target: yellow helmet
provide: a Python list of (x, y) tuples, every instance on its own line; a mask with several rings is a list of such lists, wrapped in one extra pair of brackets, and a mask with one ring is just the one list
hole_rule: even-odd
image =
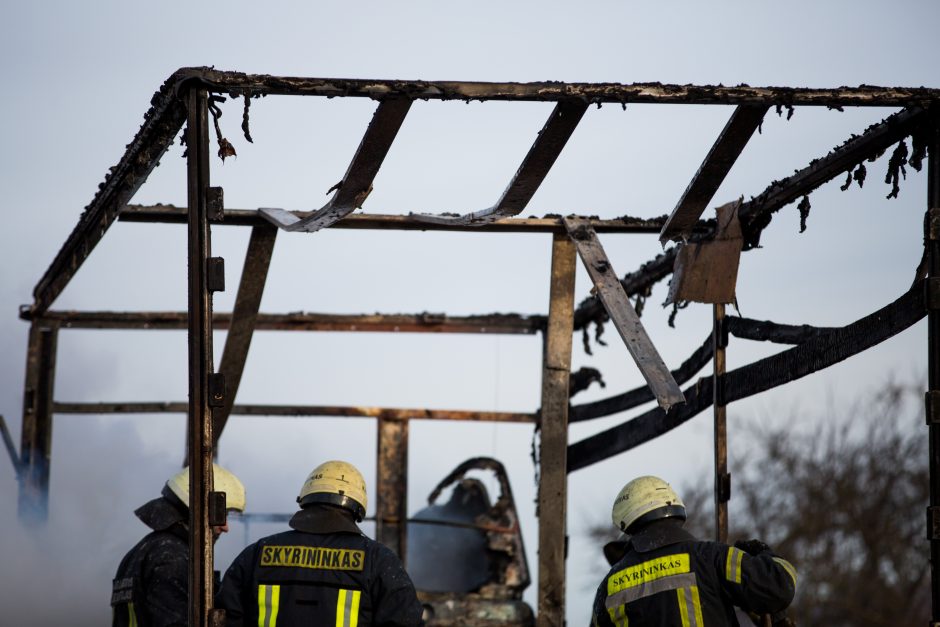
[(356, 467), (349, 463), (342, 461), (328, 461), (316, 467), (308, 476), (301, 489), (297, 500), (301, 507), (314, 503), (324, 503), (336, 505), (347, 509), (355, 515), (357, 521), (361, 521), (365, 514), (367, 504), (366, 487), (365, 480)]
[(612, 510), (612, 523), (625, 533), (634, 533), (645, 524), (659, 519), (673, 517), (685, 520), (687, 516), (685, 507), (681, 499), (667, 482), (655, 476), (642, 476), (629, 482), (621, 489), (614, 502)]
[[(226, 493), (226, 509), (243, 512), (246, 504), (245, 489), (241, 481), (232, 473), (213, 462), (213, 478), (214, 490)], [(189, 507), (189, 467), (187, 466), (168, 480), (164, 489), (164, 493), (168, 491), (177, 497), (185, 506)]]

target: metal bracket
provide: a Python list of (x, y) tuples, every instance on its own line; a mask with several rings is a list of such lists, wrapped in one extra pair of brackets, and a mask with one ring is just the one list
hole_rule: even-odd
[(940, 240), (940, 208), (931, 208), (927, 211), (925, 228), (927, 239), (930, 241), (936, 241)]
[(224, 195), (222, 187), (208, 187), (206, 190), (206, 199), (207, 219), (212, 222), (224, 222)]
[(933, 541), (940, 540), (940, 506), (929, 506), (927, 509), (927, 539)]
[(722, 318), (717, 322), (718, 330), (716, 348), (727, 348), (729, 343), (729, 325), (726, 318)]
[(934, 390), (928, 390), (925, 394), (926, 425), (940, 426), (940, 391)]
[(221, 491), (211, 491), (208, 495), (208, 524), (211, 526), (224, 526), (227, 520), (226, 503), (226, 493)]
[(210, 373), (208, 376), (208, 386), (209, 396), (208, 403), (210, 407), (220, 407), (224, 406), (226, 391), (225, 378), (222, 373)]
[(731, 496), (731, 473), (724, 473), (717, 476), (716, 487), (716, 494), (718, 502), (722, 503), (730, 501)]
[(225, 291), (225, 275), (224, 258), (220, 257), (211, 257), (207, 259), (207, 289), (211, 292), (221, 292)]

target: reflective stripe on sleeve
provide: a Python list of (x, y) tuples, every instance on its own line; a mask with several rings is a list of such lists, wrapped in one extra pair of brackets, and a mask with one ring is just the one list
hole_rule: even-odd
[(358, 619), (361, 591), (355, 590), (339, 589), (338, 594), (336, 612), (335, 627), (357, 627), (358, 623)]
[(728, 547), (728, 551), (726, 559), (726, 569), (725, 576), (728, 581), (740, 584), (742, 581), (742, 564), (744, 552), (734, 547)]
[(138, 627), (138, 623), (135, 610), (134, 603), (132, 602), (128, 604), (129, 622), (129, 627)]
[(614, 626), (615, 627), (629, 627), (629, 620), (626, 613), (626, 606), (622, 604), (612, 607), (608, 607), (608, 613)]
[(279, 608), (279, 599), (280, 585), (259, 585), (258, 590), (258, 627), (275, 627)]
[(797, 583), (797, 573), (795, 567), (791, 563), (784, 559), (779, 557), (774, 557), (771, 559), (783, 567), (792, 580), (795, 589)]

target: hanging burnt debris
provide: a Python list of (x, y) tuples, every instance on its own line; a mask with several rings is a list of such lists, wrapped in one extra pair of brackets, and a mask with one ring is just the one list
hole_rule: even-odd
[[(428, 498), (428, 506), (418, 512), (409, 520), (406, 564), (425, 609), (425, 620), (428, 627), (527, 627), (535, 624), (531, 608), (520, 599), (530, 580), (517, 512), (507, 474), (502, 464), (493, 458), (479, 457), (463, 462), (438, 484)], [(483, 481), (466, 475), (476, 471), (492, 472), (501, 491), (493, 503)], [(447, 503), (438, 500), (447, 488), (453, 488)]]

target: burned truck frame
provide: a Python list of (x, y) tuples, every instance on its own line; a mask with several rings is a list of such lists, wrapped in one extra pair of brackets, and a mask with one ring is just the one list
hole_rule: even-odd
[[(230, 414), (375, 417), (378, 432), (376, 538), (405, 555), (408, 429), (411, 419), (529, 422), (539, 429), (538, 626), (561, 626), (564, 618), (567, 474), (661, 436), (711, 406), (714, 412), (716, 538), (726, 539), (728, 496), (726, 405), (843, 361), (928, 317), (928, 390), (925, 397), (930, 446), (930, 495), (926, 528), (931, 554), (932, 625), (940, 625), (940, 90), (872, 87), (825, 89), (632, 84), (500, 83), (322, 79), (255, 75), (188, 67), (174, 73), (154, 96), (142, 126), (34, 290), (34, 302), (20, 311), (30, 324), (20, 453), (4, 428), (5, 444), (17, 462), (20, 516), (43, 520), (47, 510), (53, 414), (57, 413), (184, 412), (188, 415), (188, 461), (192, 469), (190, 624), (207, 625), (218, 618), (211, 609), (213, 551), (209, 527), (219, 514), (210, 471), (214, 448)], [(646, 335), (629, 298), (646, 296), (653, 285), (672, 274), (681, 246), (675, 246), (618, 280), (596, 233), (647, 233), (694, 243), (714, 241), (719, 224), (700, 217), (768, 110), (795, 106), (900, 108), (888, 117), (737, 207), (744, 250), (756, 247), (774, 212), (839, 176), (858, 177), (865, 161), (896, 145), (889, 164), (889, 178), (906, 164), (918, 169), (927, 157), (928, 194), (924, 230), (924, 270), (909, 290), (886, 307), (842, 328), (797, 327), (725, 315), (723, 303), (714, 304), (712, 333), (679, 368), (669, 371)], [(552, 241), (550, 305), (546, 316), (496, 315), (484, 316), (261, 314), (259, 307), (278, 230), (310, 232), (325, 228), (542, 233)], [(394, 408), (240, 405), (234, 404), (253, 332), (267, 330), (323, 330), (541, 334), (543, 341), (541, 408), (530, 413)], [(732, 115), (668, 218), (519, 218), (590, 105), (630, 103), (732, 105)], [(549, 101), (556, 105), (501, 197), (492, 207), (462, 216), (352, 214), (361, 205), (414, 100)], [(248, 109), (253, 98), (269, 95), (373, 99), (378, 107), (332, 200), (315, 212), (225, 209), (221, 189), (210, 185), (210, 133), (219, 95), (244, 99), (244, 131), (248, 138)], [(69, 328), (189, 329), (189, 403), (59, 403), (53, 396), (58, 332)], [(187, 224), (188, 233), (189, 299), (186, 313), (54, 311), (51, 306), (110, 226), (116, 221)], [(569, 404), (572, 334), (609, 321), (615, 325), (648, 384), (602, 400), (576, 405)], [(185, 124), (189, 207), (128, 205)], [(224, 288), (224, 261), (211, 255), (211, 227), (217, 224), (252, 227), (246, 258), (232, 313), (214, 313), (211, 294)], [(794, 345), (789, 349), (726, 373), (725, 352), (729, 335)], [(655, 399), (658, 406), (601, 433), (568, 444), (568, 424), (625, 411)], [(574, 306), (575, 256), (580, 255), (595, 286), (595, 294)], [(213, 329), (228, 330), (219, 371), (213, 372)], [(711, 361), (713, 373), (680, 390)], [(229, 147), (215, 125), (221, 154)]]

